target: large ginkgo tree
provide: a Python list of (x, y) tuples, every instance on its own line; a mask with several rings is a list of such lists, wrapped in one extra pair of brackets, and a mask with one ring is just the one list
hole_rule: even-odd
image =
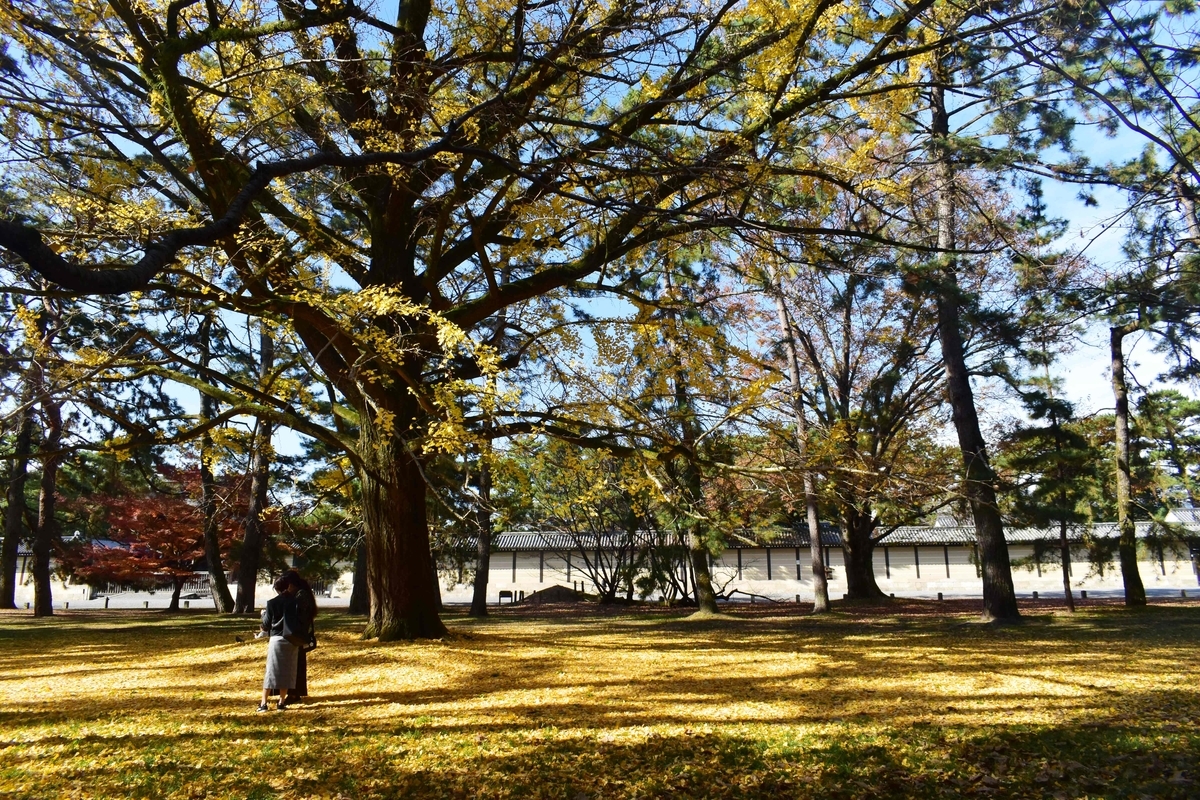
[[(765, 149), (789, 148), (788, 168), (815, 193), (826, 179), (852, 185), (853, 175), (829, 174), (831, 125), (902, 119), (909, 84), (938, 38), (915, 22), (934, 0), (853, 3), (734, 0), (399, 2), (173, 0), (0, 1), (0, 141), (7, 203), (0, 217), (0, 253), (63, 289), (80, 293), (156, 292), (181, 306), (202, 300), (267, 322), (299, 343), (337, 397), (343, 425), (307, 412), (290, 398), (214, 373), (193, 384), (241, 412), (287, 424), (348, 454), (361, 480), (371, 605), (367, 634), (385, 639), (442, 635), (427, 526), (424, 466), (433, 451), (465, 447), (475, 419), (505, 420), (495, 378), (529, 353), (564, 293), (617, 289), (656, 242), (741, 225), (778, 224), (748, 215), (747, 193), (762, 181)], [(894, 90), (896, 99), (868, 115), (862, 109)], [(194, 363), (178, 370), (179, 378), (205, 372)]]

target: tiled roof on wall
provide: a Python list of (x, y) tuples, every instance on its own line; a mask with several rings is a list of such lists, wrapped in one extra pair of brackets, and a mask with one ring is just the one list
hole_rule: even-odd
[[(493, 543), (493, 551), (561, 551), (587, 549), (615, 549), (623, 545), (630, 546), (630, 537), (623, 533), (575, 535), (563, 532), (552, 532), (513, 531), (497, 533)], [(727, 534), (726, 548), (792, 548), (809, 546), (809, 538), (806, 529), (801, 534), (789, 529), (780, 528), (764, 531), (740, 530)], [(821, 527), (822, 544), (828, 546), (841, 546), (840, 535), (836, 527), (823, 523)], [(654, 534), (640, 531), (634, 538), (633, 546), (642, 546), (651, 542)], [(660, 535), (660, 545), (676, 544), (672, 538)]]
[[(610, 549), (631, 545), (628, 535), (621, 533), (596, 535), (586, 534), (577, 536), (562, 532), (511, 531), (496, 534), (493, 551), (554, 551)], [(879, 544), (890, 546), (913, 546), (970, 545), (976, 542), (974, 526), (931, 526), (901, 526), (879, 540)], [(726, 549), (751, 548), (806, 548), (810, 546), (807, 530), (805, 525), (798, 530), (782, 528), (771, 530), (739, 530), (726, 534)], [(1004, 530), (1006, 541), (1011, 544), (1031, 543), (1037, 541), (1058, 541), (1058, 528), (1008, 528)], [(1098, 523), (1088, 527), (1074, 525), (1068, 529), (1068, 539), (1073, 542), (1082, 541), (1085, 531), (1095, 538), (1111, 540), (1120, 536), (1117, 523)], [(832, 524), (821, 523), (821, 542), (823, 546), (841, 547), (840, 530)], [(1154, 534), (1155, 523), (1137, 522), (1136, 527), (1138, 539)], [(637, 533), (635, 547), (651, 543), (652, 533)], [(659, 544), (674, 544), (674, 540), (664, 539)]]
[(1169, 511), (1166, 516), (1167, 521), (1191, 527), (1192, 526), (1200, 527), (1200, 509), (1194, 508), (1177, 508)]

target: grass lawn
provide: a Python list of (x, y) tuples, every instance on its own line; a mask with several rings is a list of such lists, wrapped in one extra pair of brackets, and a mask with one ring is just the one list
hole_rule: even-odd
[(676, 612), (498, 614), (483, 623), (448, 614), (451, 636), (441, 642), (376, 644), (359, 640), (360, 620), (329, 612), (318, 619), (323, 642), (310, 660), (310, 703), (285, 712), (255, 713), (266, 649), (250, 638), (256, 622), (197, 614), (81, 612), (40, 620), (7, 612), (0, 616), (0, 797), (276, 798), (493, 797), (533, 798), (702, 797), (897, 797), (1200, 798), (1200, 604), (1172, 604), (1137, 610), (1097, 605), (1072, 616), (1043, 607), (1029, 610), (1026, 624), (993, 629), (950, 604), (844, 609), (822, 619), (799, 616), (794, 608), (747, 608), (727, 618), (691, 622)]

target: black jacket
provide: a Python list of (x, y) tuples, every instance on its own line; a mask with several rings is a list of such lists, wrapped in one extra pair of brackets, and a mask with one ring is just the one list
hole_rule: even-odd
[[(272, 636), (282, 636), (297, 644), (302, 643), (304, 638), (301, 634), (302, 628), (299, 621), (296, 598), (288, 593), (277, 595), (268, 601), (262, 613), (262, 628)], [(295, 641), (292, 637), (300, 637), (300, 641)]]

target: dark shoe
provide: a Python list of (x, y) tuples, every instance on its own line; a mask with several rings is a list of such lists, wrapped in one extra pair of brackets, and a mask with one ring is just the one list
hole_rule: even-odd
[(282, 711), (287, 710), (290, 704), (289, 702), (284, 702), (282, 701), (277, 704), (277, 711)]
[(257, 708), (257, 713), (265, 713), (270, 709), (266, 703), (261, 703)]

